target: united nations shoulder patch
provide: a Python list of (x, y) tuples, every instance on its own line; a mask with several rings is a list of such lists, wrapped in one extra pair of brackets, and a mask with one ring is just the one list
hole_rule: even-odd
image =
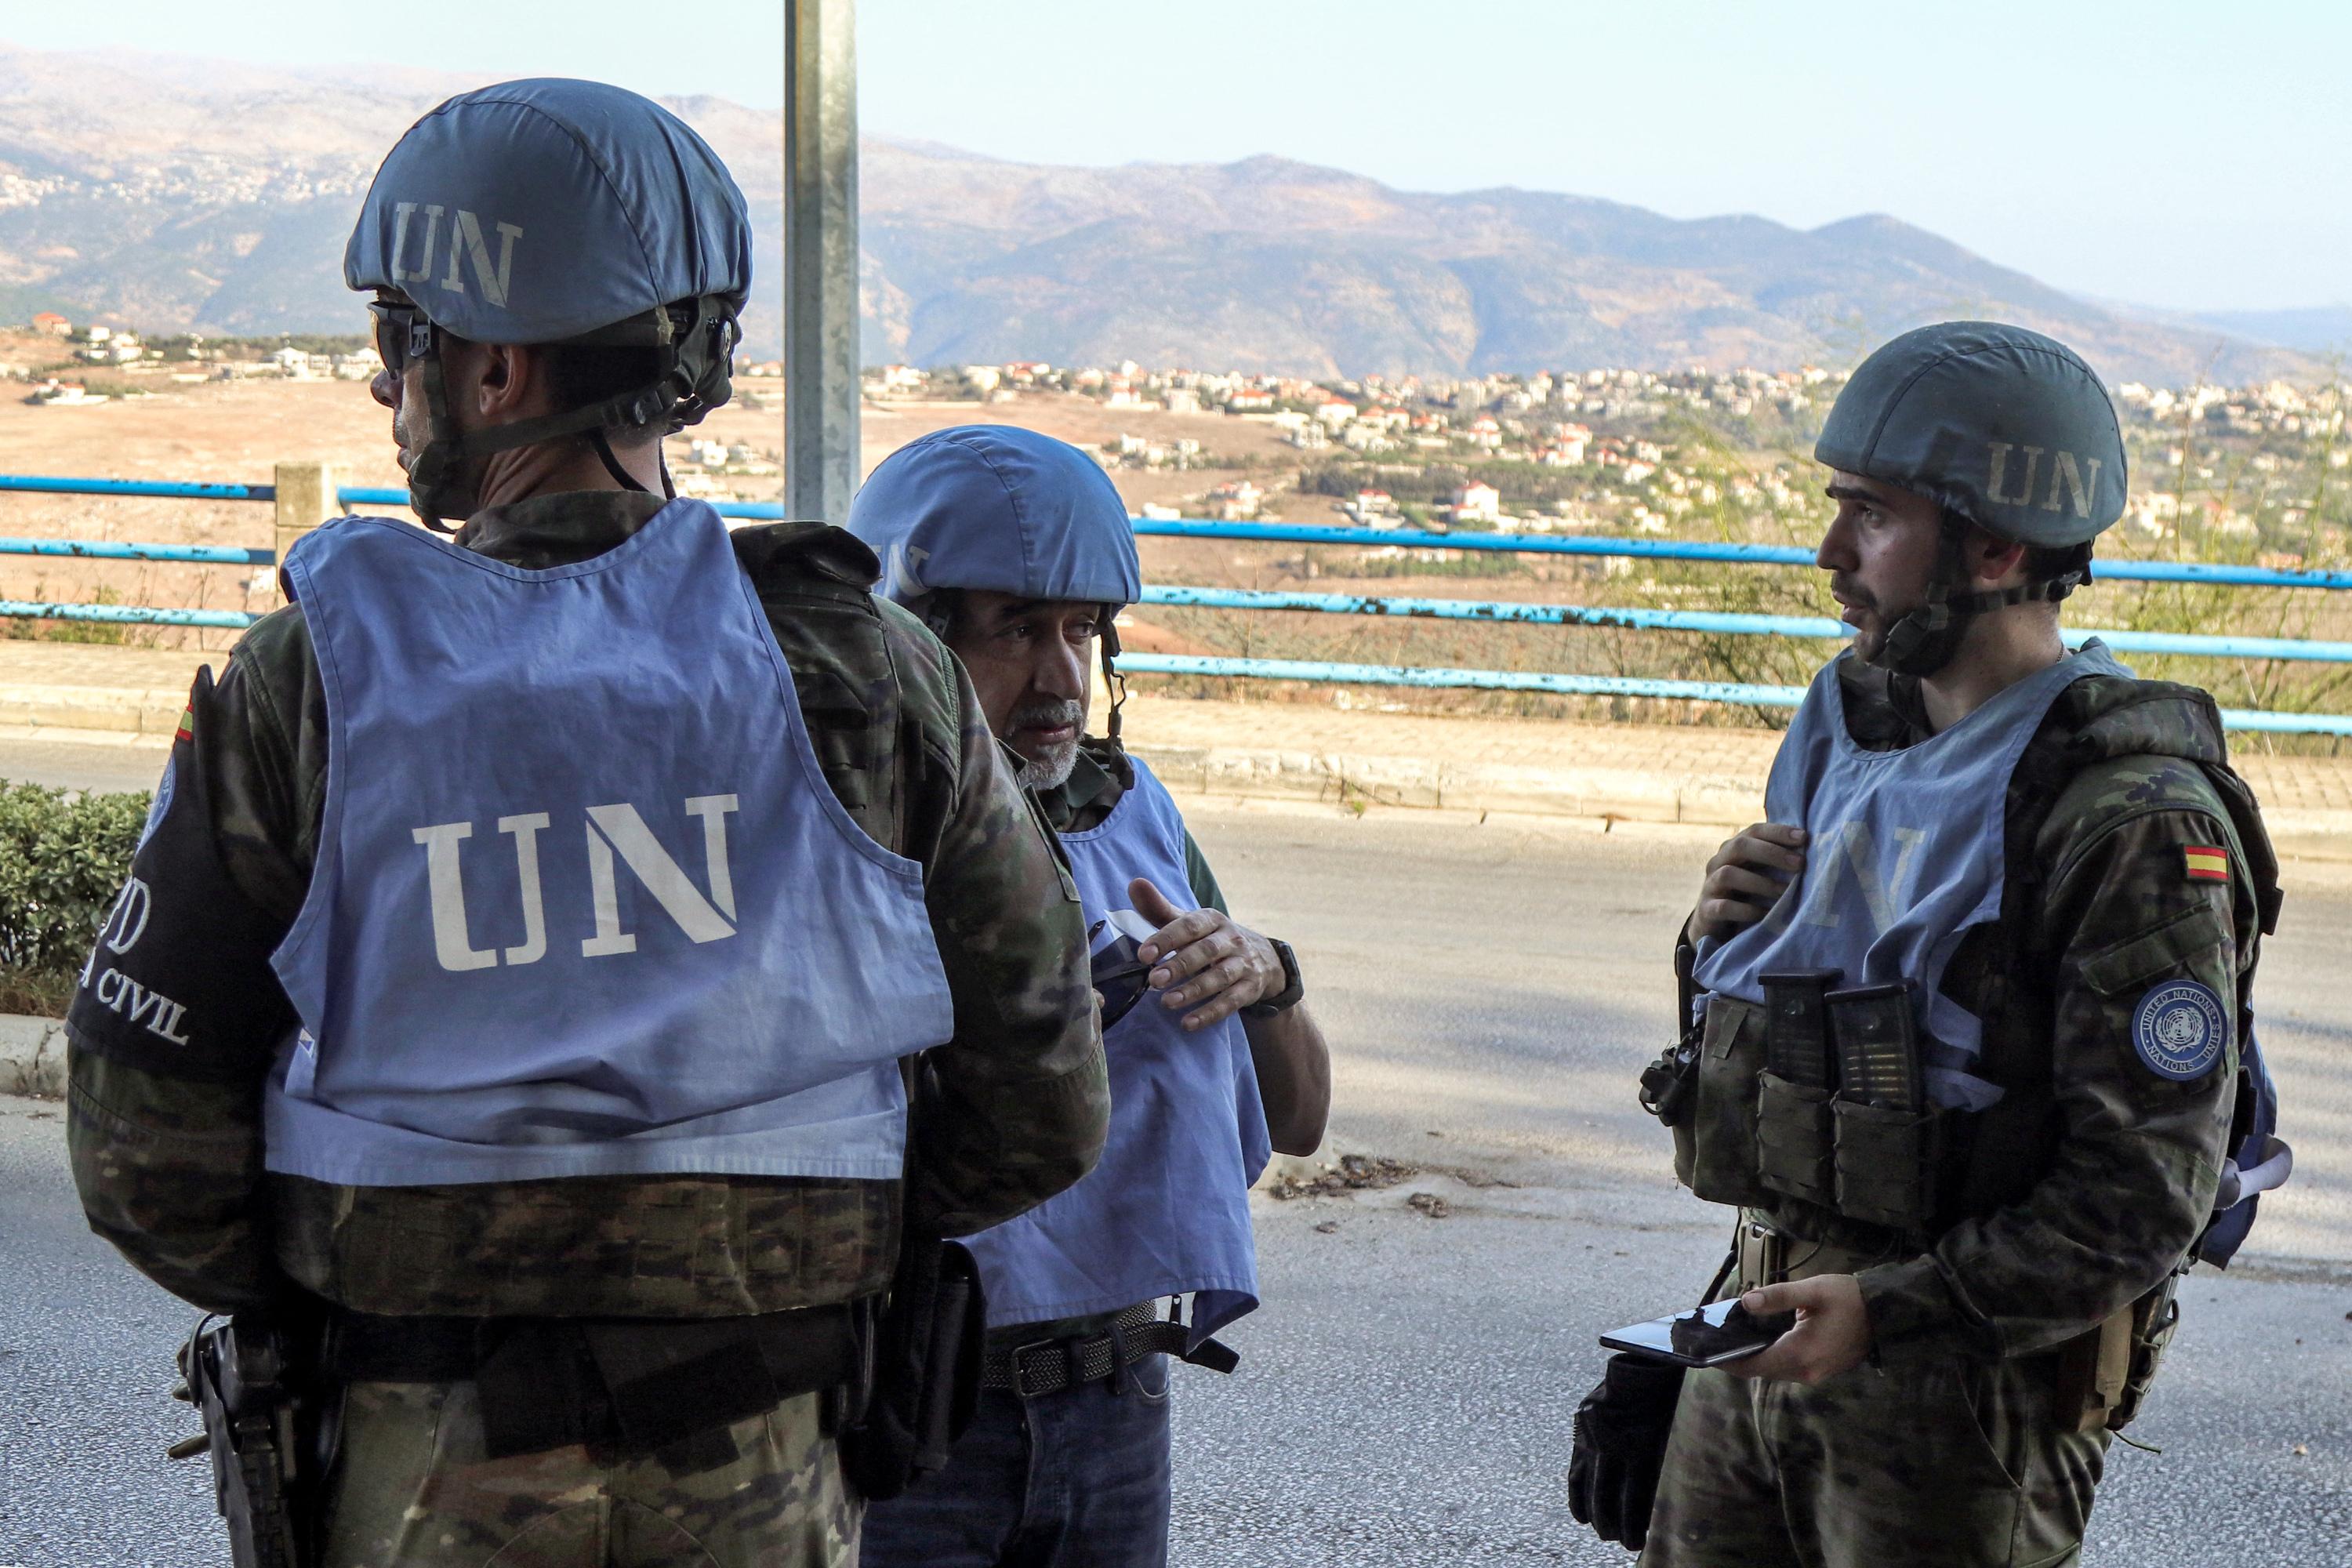
[(2137, 1007), (2133, 1028), (2134, 1049), (2146, 1067), (2161, 1077), (2179, 1081), (2195, 1080), (2211, 1070), (2222, 1052), (2228, 1037), (2228, 1022), (2221, 1000), (2211, 988), (2197, 981), (2185, 979), (2165, 982), (2147, 992)]

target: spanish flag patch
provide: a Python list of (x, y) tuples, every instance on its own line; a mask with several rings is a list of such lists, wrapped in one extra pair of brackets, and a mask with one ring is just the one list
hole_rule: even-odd
[(174, 737), (174, 742), (186, 742), (193, 740), (194, 713), (192, 705), (184, 709), (178, 723)]
[(2188, 879), (2227, 882), (2229, 879), (2229, 862), (2226, 849), (2218, 846), (2184, 846), (2185, 870)]

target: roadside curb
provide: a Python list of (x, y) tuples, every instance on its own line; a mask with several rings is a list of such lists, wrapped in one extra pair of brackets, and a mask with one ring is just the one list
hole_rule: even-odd
[(1284, 799), (1337, 806), (1370, 805), (1482, 811), (1583, 818), (1737, 826), (1753, 820), (1761, 805), (1761, 780), (1696, 778), (1612, 768), (1559, 769), (1528, 765), (1453, 763), (1421, 758), (1319, 752), (1160, 746), (1139, 741), (1129, 745), (1172, 792)]
[(66, 1042), (63, 1024), (59, 1020), (24, 1015), (0, 1014), (0, 1094), (19, 1096), (62, 1097), (66, 1091)]
[[(1387, 720), (1326, 710), (1137, 697), (1129, 700), (1129, 744), (1174, 792), (1213, 797), (1272, 799), (1358, 810), (1374, 806), (1525, 815), (1571, 819), (1738, 827), (1761, 816), (1769, 749), (1664, 726), (1633, 745), (1617, 726), (1524, 727), (1524, 721), (1418, 716)], [(35, 681), (0, 681), (0, 739), (157, 748), (169, 745), (185, 704), (179, 688)], [(2282, 853), (2331, 860), (2352, 858), (2352, 769), (2344, 761), (2248, 754), (2236, 762), (2267, 807), (2264, 818)]]
[[(1139, 742), (1132, 745), (1173, 792), (1273, 798), (1343, 806), (1354, 805), (1503, 812), (1599, 819), (1737, 826), (1749, 822), (1760, 803), (1761, 781), (1693, 778), (1620, 768), (1559, 769), (1534, 765), (1459, 763), (1419, 757), (1308, 750), (1157, 745)], [(0, 685), (0, 729), (16, 737), (117, 744), (170, 736), (180, 718), (185, 700), (172, 691)]]
[(185, 691), (163, 689), (128, 690), (109, 687), (47, 685), (0, 685), (0, 726), (159, 736), (173, 735), (187, 703)]

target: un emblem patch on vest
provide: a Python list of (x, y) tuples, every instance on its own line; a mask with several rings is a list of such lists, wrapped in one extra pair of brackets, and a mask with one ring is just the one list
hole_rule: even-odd
[(2227, 1019), (2221, 999), (2212, 989), (2195, 980), (2170, 980), (2148, 991), (2137, 1007), (2133, 1032), (2134, 1048), (2145, 1066), (2160, 1076), (2177, 1081), (2195, 1080), (2210, 1071), (2222, 1052), (2227, 1037)]

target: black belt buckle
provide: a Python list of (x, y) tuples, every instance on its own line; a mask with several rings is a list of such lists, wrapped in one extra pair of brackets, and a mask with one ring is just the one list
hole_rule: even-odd
[[(1053, 1338), (1030, 1342), (1013, 1349), (1010, 1357), (1011, 1389), (1018, 1397), (1030, 1398), (1056, 1391), (1057, 1386), (1066, 1386), (1070, 1380), (1068, 1367), (1069, 1356), (1061, 1341)], [(1029, 1372), (1029, 1359), (1033, 1352), (1061, 1352), (1064, 1359), (1063, 1375), (1059, 1385), (1042, 1376), (1036, 1385), (1032, 1386)]]

